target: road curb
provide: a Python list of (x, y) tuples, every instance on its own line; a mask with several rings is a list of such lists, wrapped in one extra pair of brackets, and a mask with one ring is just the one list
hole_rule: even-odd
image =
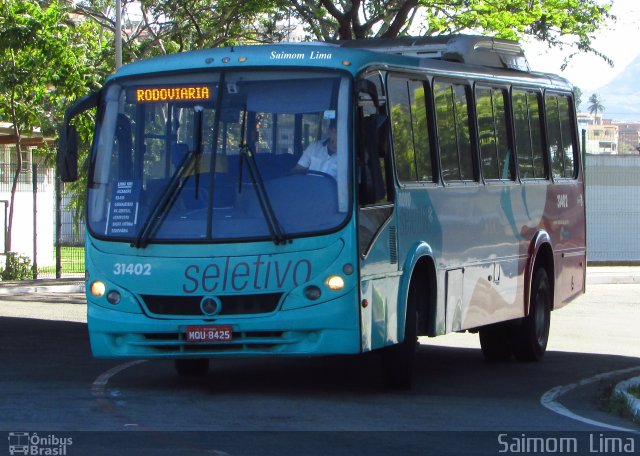
[(19, 295), (41, 293), (85, 293), (85, 283), (77, 283), (79, 284), (55, 285), (45, 285), (6, 287), (0, 286), (0, 295)]
[(612, 268), (604, 268), (600, 270), (596, 267), (591, 269), (587, 268), (586, 281), (586, 285), (619, 284), (640, 284), (640, 270), (637, 268), (625, 268), (621, 270)]
[(629, 392), (630, 389), (636, 387), (640, 387), (640, 376), (638, 376), (618, 383), (614, 388), (613, 397), (623, 397), (635, 422), (640, 419), (640, 400), (630, 393)]

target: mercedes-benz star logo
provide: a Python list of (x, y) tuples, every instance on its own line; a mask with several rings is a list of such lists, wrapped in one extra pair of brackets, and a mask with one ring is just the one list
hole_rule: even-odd
[(216, 297), (204, 297), (200, 304), (200, 308), (203, 314), (210, 316), (216, 315), (220, 312), (221, 308), (221, 304), (220, 300)]

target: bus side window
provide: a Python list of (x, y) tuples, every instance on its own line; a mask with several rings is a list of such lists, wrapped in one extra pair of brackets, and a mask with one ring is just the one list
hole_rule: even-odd
[(513, 161), (507, 127), (506, 108), (506, 100), (507, 92), (503, 89), (480, 87), (476, 89), (476, 108), (482, 169), (485, 179), (513, 180), (515, 176), (513, 172)]
[(540, 97), (538, 93), (532, 91), (514, 90), (512, 94), (512, 101), (515, 130), (515, 145), (518, 158), (520, 179), (546, 179), (549, 175), (545, 172), (544, 157), (544, 151), (542, 137), (541, 118), (542, 120)]
[(393, 76), (388, 79), (388, 87), (394, 150), (397, 177), (400, 182), (433, 182), (431, 155), (429, 144), (429, 135), (427, 119), (424, 81), (408, 80), (399, 76)]
[(574, 145), (574, 141), (571, 124), (572, 115), (571, 108), (571, 103), (568, 96), (552, 94), (545, 94), (545, 109), (547, 120), (547, 129), (552, 172), (554, 178), (573, 178), (577, 176), (577, 161), (575, 157), (577, 149)]
[(468, 98), (467, 86), (463, 84), (435, 81), (433, 90), (435, 102), (437, 133), (439, 142), (442, 177), (445, 182), (458, 181), (474, 181), (473, 151), (471, 145), (469, 121)]

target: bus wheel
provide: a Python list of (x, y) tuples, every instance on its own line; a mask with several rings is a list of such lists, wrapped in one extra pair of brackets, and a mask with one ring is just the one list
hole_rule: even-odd
[(205, 359), (176, 359), (174, 362), (175, 369), (179, 376), (192, 377), (204, 376), (208, 373), (209, 365), (209, 359), (203, 358)]
[(382, 349), (382, 365), (385, 382), (385, 386), (395, 389), (407, 390), (411, 388), (412, 384), (414, 359), (417, 342), (417, 316), (416, 311), (417, 307), (416, 300), (418, 299), (415, 287), (412, 282), (407, 303), (407, 311), (405, 325), (404, 339), (401, 343)]
[(509, 327), (504, 323), (497, 323), (480, 328), (479, 335), (482, 353), (486, 361), (493, 362), (509, 361), (512, 354), (509, 337)]
[(544, 355), (549, 337), (551, 305), (552, 301), (551, 289), (547, 273), (545, 269), (539, 267), (534, 274), (531, 290), (531, 298), (529, 315), (524, 318), (521, 324), (514, 327), (512, 334), (512, 340), (513, 350), (517, 360), (522, 361), (539, 361)]

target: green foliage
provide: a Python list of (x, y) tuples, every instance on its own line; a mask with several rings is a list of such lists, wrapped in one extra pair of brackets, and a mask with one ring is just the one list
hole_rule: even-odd
[[(104, 61), (106, 54), (100, 26), (90, 21), (77, 23), (70, 22), (67, 8), (57, 1), (43, 2), (32, 0), (4, 0), (0, 4), (0, 119), (10, 122), (15, 134), (19, 137), (24, 132), (38, 128), (45, 136), (56, 137), (65, 110), (71, 101), (85, 94), (92, 88), (99, 86), (111, 69)], [(13, 202), (14, 186), (7, 230), (7, 242), (10, 249), (13, 212)], [(91, 129), (86, 121), (85, 127), (80, 129), (81, 136), (88, 140)], [(42, 152), (47, 155), (48, 163), (53, 162), (54, 149), (45, 148)], [(17, 153), (19, 170), (21, 168), (21, 154)], [(13, 176), (16, 183), (20, 174)], [(20, 152), (20, 145), (16, 141), (16, 147)]]
[(574, 97), (576, 110), (577, 112), (580, 108), (581, 103), (582, 105), (582, 95), (583, 95), (582, 91), (579, 87), (575, 86), (573, 86)]
[[(275, 22), (282, 18), (282, 11), (275, 9), (280, 0), (243, 0), (140, 0), (139, 5), (143, 18), (125, 18), (127, 25), (123, 38), (123, 61), (128, 61), (191, 50), (238, 44), (242, 42), (260, 42), (277, 40), (282, 38), (281, 32), (275, 26)], [(94, 20), (110, 33), (114, 30), (112, 3), (101, 0), (84, 0), (77, 3), (76, 12)], [(132, 0), (123, 0), (123, 9), (126, 13)]]
[(356, 2), (301, 0), (295, 0), (286, 3), (286, 8), (305, 25), (305, 29), (310, 39), (358, 39), (370, 37), (388, 38), (407, 34), (428, 36), (455, 33), (480, 33), (508, 39), (521, 39), (528, 36), (552, 46), (567, 46), (573, 50), (568, 56), (564, 64), (577, 52), (591, 52), (611, 63), (609, 59), (591, 47), (592, 34), (613, 18), (609, 13), (611, 5), (595, 0), (541, 0), (533, 2), (528, 0), (364, 0)]
[(6, 254), (6, 268), (4, 269), (0, 268), (0, 275), (3, 281), (18, 280), (26, 280), (33, 279), (33, 272), (30, 258), (11, 252)]

